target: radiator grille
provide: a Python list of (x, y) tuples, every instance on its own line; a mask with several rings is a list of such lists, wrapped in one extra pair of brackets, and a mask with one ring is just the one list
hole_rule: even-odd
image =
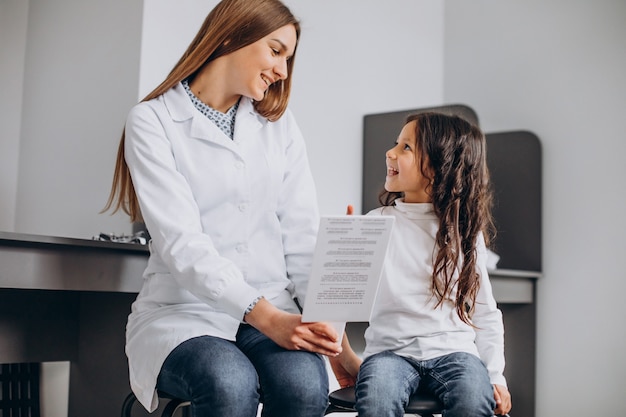
[(40, 417), (40, 402), (39, 397), (40, 367), (40, 363), (21, 363), (17, 364), (0, 364), (0, 417)]

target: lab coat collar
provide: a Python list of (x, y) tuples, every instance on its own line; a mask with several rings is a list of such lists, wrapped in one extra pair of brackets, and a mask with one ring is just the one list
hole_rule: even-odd
[(181, 82), (174, 86), (174, 87), (163, 94), (163, 100), (172, 120), (176, 122), (180, 122), (188, 120), (194, 117), (195, 108), (184, 88)]
[(191, 121), (191, 126), (190, 133), (192, 137), (219, 143), (229, 147), (233, 147), (233, 142), (237, 142), (248, 136), (261, 128), (268, 121), (256, 112), (253, 106), (252, 100), (246, 97), (242, 97), (237, 112), (235, 122), (235, 130), (234, 141), (229, 138), (212, 122), (205, 116), (198, 111), (193, 104), (181, 83), (178, 84), (163, 94), (163, 100), (173, 121), (178, 122)]

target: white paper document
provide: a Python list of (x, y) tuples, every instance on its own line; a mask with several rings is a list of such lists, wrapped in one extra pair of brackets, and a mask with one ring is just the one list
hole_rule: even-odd
[(344, 215), (340, 216), (325, 216), (321, 218), (311, 274), (304, 306), (302, 321), (307, 322), (325, 321), (336, 322), (337, 329), (342, 333), (345, 322), (366, 322), (370, 319), (380, 280), (382, 268), (395, 218), (391, 216)]

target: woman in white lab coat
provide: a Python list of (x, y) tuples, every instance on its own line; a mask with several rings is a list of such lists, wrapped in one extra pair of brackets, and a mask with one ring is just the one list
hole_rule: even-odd
[(128, 319), (126, 352), (129, 359), (130, 383), (139, 401), (151, 412), (158, 406), (157, 390), (191, 401), (192, 416), (255, 416), (260, 400), (263, 404), (263, 416), (322, 416), (327, 405), (328, 379), (322, 355), (335, 356), (341, 350), (336, 332), (327, 323), (302, 323), (296, 299), (303, 303), (318, 223), (316, 194), (302, 135), (287, 105), (300, 26), (287, 7), (277, 0), (222, 0), (207, 17), (197, 36), (164, 82), (130, 111), (120, 145), (112, 190), (106, 209), (127, 211), (133, 221), (144, 221), (151, 237), (150, 256), (143, 284)]

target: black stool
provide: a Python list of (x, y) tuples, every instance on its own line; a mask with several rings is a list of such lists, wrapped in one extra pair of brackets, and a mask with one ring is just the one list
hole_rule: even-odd
[[(433, 417), (433, 414), (441, 414), (442, 406), (438, 400), (431, 396), (424, 394), (416, 394), (412, 396), (408, 405), (405, 409), (406, 413), (417, 414), (422, 417)], [(324, 415), (332, 413), (339, 413), (354, 412), (355, 398), (354, 387), (348, 387), (331, 392), (329, 396), (329, 405)], [(169, 400), (160, 417), (173, 417), (175, 411), (179, 408), (188, 406), (190, 402), (172, 397), (159, 391), (159, 397)], [(121, 417), (132, 417), (132, 408), (137, 400), (132, 391), (126, 398), (123, 403)], [(182, 409), (183, 417), (188, 417), (188, 409)]]
[[(422, 417), (433, 417), (434, 414), (441, 414), (443, 407), (441, 403), (434, 397), (424, 393), (416, 393), (410, 398), (409, 403), (405, 408), (405, 412), (409, 414), (416, 414)], [(329, 396), (329, 406), (324, 414), (348, 412), (356, 412), (354, 406), (356, 401), (354, 387), (348, 387), (332, 391)]]
[[(444, 406), (433, 396), (426, 393), (418, 392), (410, 397), (409, 403), (405, 408), (405, 413), (410, 414), (416, 414), (422, 417), (434, 417), (433, 414), (441, 414)], [(329, 405), (324, 415), (332, 413), (352, 412), (356, 411), (354, 407), (356, 401), (354, 387), (347, 387), (331, 392), (329, 396)], [(507, 413), (500, 417), (510, 417)]]
[[(169, 396), (168, 394), (162, 392), (158, 392), (159, 398), (168, 400), (168, 401), (160, 417), (172, 417), (177, 409), (183, 407), (182, 412), (183, 417), (187, 417), (190, 415), (187, 406), (189, 406), (190, 402)], [(132, 417), (132, 410), (134, 403), (138, 400), (132, 391), (124, 400), (122, 407), (121, 417)]]

